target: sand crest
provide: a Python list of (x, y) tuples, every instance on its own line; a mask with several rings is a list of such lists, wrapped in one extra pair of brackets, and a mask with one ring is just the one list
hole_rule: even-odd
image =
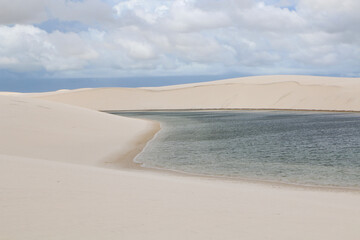
[(304, 76), (263, 76), (261, 77), (249, 77), (202, 83), (189, 84), (154, 88), (108, 88), (86, 89), (69, 90), (64, 92), (59, 92), (32, 94), (28, 96), (100, 110), (138, 110), (161, 109), (286, 109), (305, 110), (352, 111), (360, 111), (360, 78), (339, 78)]

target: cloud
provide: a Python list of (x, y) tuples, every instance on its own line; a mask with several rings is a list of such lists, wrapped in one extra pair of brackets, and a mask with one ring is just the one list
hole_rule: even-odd
[(50, 71), (81, 69), (86, 66), (89, 61), (97, 57), (97, 53), (78, 35), (74, 33), (62, 33), (57, 31), (50, 34), (38, 28), (27, 25), (16, 25), (12, 27), (4, 26), (0, 26), (0, 60), (0, 68), (9, 68), (18, 71), (29, 71), (43, 69)]
[(103, 25), (110, 24), (114, 21), (113, 16), (114, 13), (112, 7), (108, 5), (100, 0), (91, 0), (75, 1), (53, 0), (49, 0), (50, 18), (56, 18), (65, 21), (77, 21), (81, 22), (85, 24), (94, 25)]
[(320, 31), (324, 31), (332, 33), (340, 32), (353, 31), (360, 35), (360, 25), (356, 23), (360, 22), (360, 15), (357, 13), (360, 8), (360, 1), (354, 0), (346, 0), (340, 1), (330, 0), (326, 1), (316, 0), (312, 1), (308, 0), (303, 0), (299, 2), (299, 11), (310, 23)]
[(296, 33), (305, 30), (306, 26), (306, 20), (295, 11), (290, 11), (289, 9), (266, 5), (262, 2), (253, 7), (245, 10), (241, 9), (237, 10), (237, 19), (239, 19), (240, 26), (248, 29), (254, 31), (263, 32), (268, 31), (266, 32), (284, 33), (282, 32), (291, 33), (291, 32)]
[(78, 21), (89, 24), (103, 24), (113, 21), (113, 11), (112, 7), (100, 0), (85, 0), (81, 1), (69, 0), (28, 0), (25, 5), (23, 0), (0, 0), (0, 24), (36, 24), (52, 19), (58, 19), (64, 21)]
[(29, 24), (34, 23), (38, 23), (42, 21), (46, 20), (47, 16), (46, 15), (46, 0), (32, 0), (30, 4), (24, 4), (24, 1), (20, 0), (10, 0), (12, 1), (4, 0), (0, 0), (0, 12), (1, 10), (0, 19), (0, 24), (13, 24), (20, 23), (24, 24), (29, 23)]
[(360, 2), (356, 0), (335, 1), (309, 0), (273, 0), (269, 1), (247, 0), (240, 1), (232, 0), (125, 0), (120, 2), (111, 0), (85, 0), (81, 1), (57, 0), (31, 0), (27, 8), (18, 0), (8, 1), (0, 0), (0, 68), (26, 72), (39, 70), (70, 76), (100, 76), (161, 75), (218, 74), (237, 71), (241, 74), (268, 74), (295, 73), (360, 76), (360, 25), (355, 23), (360, 22)]

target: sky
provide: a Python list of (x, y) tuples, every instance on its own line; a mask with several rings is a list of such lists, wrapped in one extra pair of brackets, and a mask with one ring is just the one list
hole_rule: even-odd
[(64, 88), (113, 86), (153, 86), (220, 79), (230, 77), (289, 74), (355, 77), (360, 77), (360, 0), (270, 0), (266, 1), (252, 0), (26, 0), (0, 0), (0, 91), (43, 91)]

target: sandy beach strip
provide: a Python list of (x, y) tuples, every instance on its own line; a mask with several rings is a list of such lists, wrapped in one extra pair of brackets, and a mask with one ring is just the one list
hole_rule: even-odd
[[(116, 116), (70, 105), (83, 106), (78, 102), (87, 103), (89, 108), (104, 110), (114, 101), (116, 106), (129, 104), (132, 109), (131, 96), (126, 103), (121, 103), (121, 99), (128, 97), (119, 94), (118, 88), (107, 92), (102, 89), (87, 90), (69, 91), (56, 94), (47, 94), (47, 98), (58, 94), (62, 99), (35, 99), (23, 94), (0, 96), (0, 239), (165, 239), (317, 239), (341, 239), (358, 240), (360, 235), (360, 196), (359, 192), (319, 191), (315, 189), (285, 187), (275, 184), (257, 184), (249, 182), (234, 181), (167, 174), (151, 171), (133, 171), (130, 166), (121, 165), (119, 159), (128, 162), (140, 151), (159, 128), (158, 124), (153, 122)], [(195, 109), (198, 96), (175, 92), (173, 95), (184, 98), (185, 102), (193, 100)], [(164, 107), (176, 108), (171, 101), (164, 101), (165, 94), (160, 96), (158, 101), (150, 104), (160, 104), (160, 98)], [(348, 108), (354, 110), (354, 105), (349, 104)], [(100, 98), (95, 101), (93, 93)], [(359, 95), (352, 102), (358, 101)], [(143, 89), (138, 91), (155, 91)], [(65, 104), (50, 101), (64, 102)]]

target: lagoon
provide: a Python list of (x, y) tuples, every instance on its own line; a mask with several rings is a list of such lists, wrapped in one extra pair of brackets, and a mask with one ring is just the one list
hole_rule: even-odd
[(136, 158), (137, 161), (150, 168), (161, 168), (195, 174), (281, 182), (286, 183), (305, 185), (347, 187), (360, 188), (360, 113), (337, 113), (286, 111), (242, 111), (177, 111), (119, 112), (115, 114), (124, 116), (155, 120), (161, 122), (161, 129), (156, 136)]

